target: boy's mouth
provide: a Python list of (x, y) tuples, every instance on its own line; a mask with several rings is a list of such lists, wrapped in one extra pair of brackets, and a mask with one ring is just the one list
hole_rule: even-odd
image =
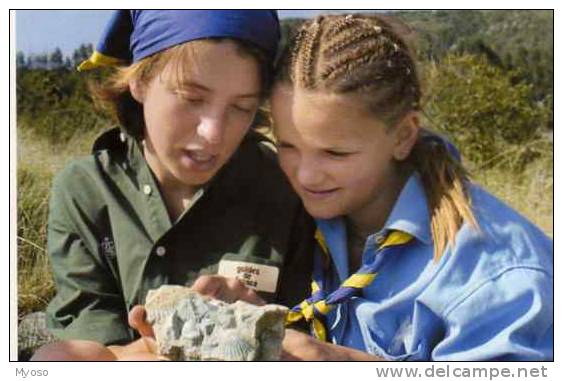
[(199, 171), (206, 171), (212, 169), (215, 165), (219, 155), (215, 155), (202, 150), (188, 150), (186, 149), (182, 151), (182, 160), (186, 165), (192, 169)]

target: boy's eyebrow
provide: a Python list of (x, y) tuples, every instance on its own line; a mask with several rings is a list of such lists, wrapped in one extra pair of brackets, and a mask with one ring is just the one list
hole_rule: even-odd
[[(187, 81), (182, 82), (181, 87), (191, 87), (206, 92), (212, 92), (213, 90), (199, 83), (187, 80)], [(236, 96), (236, 98), (260, 98), (260, 93), (251, 93), (247, 94), (241, 94)]]

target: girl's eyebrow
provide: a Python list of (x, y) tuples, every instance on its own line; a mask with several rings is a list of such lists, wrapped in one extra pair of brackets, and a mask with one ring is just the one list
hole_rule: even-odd
[[(192, 81), (188, 80), (183, 82), (182, 83), (180, 87), (194, 88), (201, 91), (208, 92), (213, 92), (213, 90), (203, 85)], [(239, 98), (260, 98), (260, 93), (247, 93), (249, 94), (243, 94), (237, 95), (234, 97)]]

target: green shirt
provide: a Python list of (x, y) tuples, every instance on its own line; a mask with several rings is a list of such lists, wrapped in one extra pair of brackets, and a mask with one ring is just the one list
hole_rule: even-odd
[[(73, 162), (55, 177), (52, 191), (48, 227), (48, 251), (51, 257), (57, 292), (47, 309), (48, 325), (55, 335), (62, 339), (88, 339), (107, 344), (128, 342), (137, 336), (127, 323), (127, 313), (133, 305), (142, 304), (148, 291), (164, 284), (190, 285), (199, 275), (217, 273), (220, 263), (237, 263), (249, 282), (253, 281), (256, 264), (279, 273), (275, 278), (272, 292), (258, 292), (267, 301), (291, 306), (308, 296), (311, 275), (314, 223), (305, 211), (280, 170), (274, 154), (262, 136), (253, 131), (249, 132), (234, 155), (205, 188), (200, 190), (188, 208), (176, 222), (170, 220), (157, 183), (144, 158), (137, 142), (123, 134), (116, 128), (105, 133), (96, 141), (92, 155)], [(250, 265), (250, 274), (244, 273), (245, 263)]]

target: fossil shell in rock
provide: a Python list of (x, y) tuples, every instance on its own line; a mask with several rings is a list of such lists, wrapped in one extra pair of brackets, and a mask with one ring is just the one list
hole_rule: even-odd
[(149, 291), (146, 302), (147, 320), (153, 327), (157, 343), (158, 355), (164, 356), (172, 360), (180, 360), (251, 361), (278, 360), (281, 352), (281, 344), (284, 334), (284, 323), (288, 308), (276, 305), (257, 306), (241, 301), (230, 304), (198, 294), (186, 287), (166, 285), (156, 290)]

